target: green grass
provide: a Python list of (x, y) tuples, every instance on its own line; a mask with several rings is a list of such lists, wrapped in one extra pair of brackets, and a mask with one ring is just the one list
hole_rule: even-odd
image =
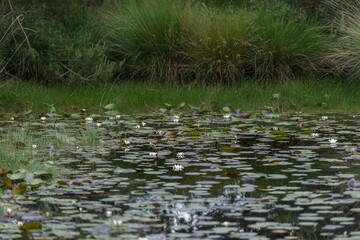
[(326, 2), (328, 6), (334, 11), (335, 18), (334, 23), (333, 33), (337, 40), (337, 47), (334, 48), (332, 52), (329, 53), (329, 58), (335, 62), (339, 72), (343, 74), (353, 80), (358, 81), (360, 74), (360, 7), (360, 3), (356, 1), (343, 3), (336, 0), (327, 0)]
[(10, 81), (2, 85), (0, 97), (1, 111), (5, 115), (18, 114), (32, 110), (36, 114), (49, 112), (50, 106), (54, 105), (58, 113), (71, 113), (80, 112), (84, 107), (88, 113), (100, 113), (105, 112), (104, 106), (112, 102), (120, 113), (144, 113), (154, 111), (164, 106), (164, 102), (175, 106), (184, 102), (196, 106), (207, 105), (215, 111), (229, 105), (232, 109), (240, 108), (247, 111), (259, 111), (266, 106), (278, 107), (278, 102), (272, 98), (273, 94), (280, 93), (279, 104), (282, 112), (296, 111), (311, 112), (354, 112), (359, 110), (360, 102), (360, 93), (356, 84), (344, 84), (331, 79), (299, 79), (288, 83), (260, 85), (252, 81), (245, 81), (244, 83), (230, 86), (206, 86), (194, 85), (176, 86), (168, 84), (150, 83), (121, 83), (97, 87), (85, 86), (79, 86), (75, 87), (57, 86), (48, 87), (41, 85), (16, 81)]
[(322, 70), (323, 64), (328, 71), (330, 62), (325, 63), (324, 59), (331, 46), (329, 38), (316, 24), (307, 19), (305, 14), (298, 14), (297, 10), (282, 1), (276, 1), (271, 5), (267, 3), (259, 4), (255, 10), (245, 6), (241, 8), (224, 8), (208, 7), (197, 2), (185, 4), (181, 1), (159, 0), (150, 1), (140, 0), (111, 6), (109, 13), (103, 22), (107, 44), (110, 56), (118, 61), (124, 61), (124, 68), (120, 70), (122, 76), (127, 78), (137, 76), (155, 81), (162, 80), (178, 83), (190, 82), (221, 83), (225, 84), (243, 81), (246, 77), (261, 80), (288, 79), (295, 76), (311, 76), (311, 74), (323, 74)]
[(323, 73), (324, 60), (332, 45), (328, 36), (322, 32), (320, 27), (308, 20), (297, 15), (296, 10), (285, 4), (281, 4), (278, 9), (284, 13), (274, 13), (269, 11), (268, 7), (264, 6), (257, 12), (253, 27), (253, 33), (255, 41), (253, 44), (253, 57), (250, 61), (249, 67), (252, 69), (254, 77), (267, 80), (278, 79), (289, 79), (295, 76), (305, 76), (318, 75)]
[(173, 63), (180, 64), (182, 61), (180, 53), (183, 51), (179, 36), (182, 30), (181, 19), (184, 15), (185, 9), (185, 2), (179, 1), (161, 0), (155, 1), (130, 1), (126, 4), (120, 3), (111, 6), (109, 12), (104, 22), (106, 38), (111, 56), (119, 61), (126, 60), (125, 62), (132, 73), (129, 75), (142, 75), (168, 78), (176, 73), (176, 67)]

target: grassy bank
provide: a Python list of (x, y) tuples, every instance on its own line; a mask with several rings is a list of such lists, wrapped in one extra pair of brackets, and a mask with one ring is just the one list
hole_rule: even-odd
[(189, 85), (182, 86), (166, 85), (155, 83), (119, 83), (111, 85), (67, 87), (62, 85), (49, 87), (37, 84), (14, 81), (9, 81), (2, 85), (0, 97), (1, 110), (2, 114), (20, 114), (31, 110), (36, 114), (49, 112), (50, 107), (54, 106), (58, 113), (69, 113), (78, 112), (85, 108), (88, 113), (101, 113), (105, 111), (104, 106), (112, 102), (120, 113), (140, 113), (154, 111), (164, 107), (166, 102), (175, 108), (183, 102), (197, 107), (202, 106), (214, 111), (221, 110), (225, 105), (235, 109), (240, 108), (247, 111), (259, 111), (267, 106), (282, 112), (294, 111), (311, 112), (339, 112), (343, 113), (359, 111), (360, 101), (360, 92), (355, 84), (342, 84), (331, 79), (321, 80), (307, 79), (297, 80), (284, 84), (272, 84), (260, 86), (256, 83), (248, 81), (229, 87), (215, 85), (211, 86)]

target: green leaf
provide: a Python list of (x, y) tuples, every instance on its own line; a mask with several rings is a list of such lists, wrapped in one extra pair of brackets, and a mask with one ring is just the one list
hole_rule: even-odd
[(49, 110), (50, 115), (51, 114), (55, 114), (56, 112), (56, 107), (55, 109), (54, 105), (51, 105), (50, 109)]
[(21, 180), (25, 178), (26, 176), (26, 172), (16, 172), (18, 173), (10, 174), (7, 176), (12, 180)]
[(288, 135), (288, 133), (284, 131), (280, 130), (273, 130), (270, 132), (274, 135)]
[(115, 108), (115, 104), (111, 103), (112, 104), (107, 104), (104, 108), (108, 110), (114, 110)]
[(38, 178), (30, 178), (32, 179), (28, 179), (26, 182), (31, 185), (38, 185), (43, 183), (43, 180), (42, 180)]
[(115, 115), (119, 114), (119, 111), (115, 110), (110, 110), (112, 111), (106, 111), (105, 114), (108, 115)]
[(278, 93), (276, 93), (272, 95), (272, 98), (275, 99), (279, 99), (280, 98), (280, 94)]
[(234, 148), (230, 146), (223, 146), (219, 148), (219, 151), (222, 152), (231, 152), (229, 153), (234, 152)]
[(230, 107), (226, 106), (222, 108), (222, 111), (225, 112), (231, 112), (231, 111)]

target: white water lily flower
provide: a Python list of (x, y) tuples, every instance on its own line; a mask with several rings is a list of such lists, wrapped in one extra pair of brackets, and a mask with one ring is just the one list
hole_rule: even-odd
[(37, 145), (33, 144), (32, 147), (34, 149), (38, 148), (37, 147)]
[(329, 139), (330, 144), (336, 144), (338, 140), (333, 138), (331, 139)]
[(135, 128), (136, 129), (140, 129), (141, 126), (140, 125), (136, 125)]
[(178, 154), (177, 152), (177, 157), (180, 158), (184, 158), (184, 153), (183, 152), (179, 152)]
[(141, 122), (141, 126), (145, 127), (144, 126), (148, 123), (144, 122)]
[(175, 164), (173, 167), (173, 170), (176, 171), (181, 171), (185, 168), (183, 166), (179, 164)]
[(11, 208), (7, 208), (7, 213), (10, 215), (12, 213), (12, 209)]
[(21, 228), (23, 226), (23, 222), (20, 221), (19, 220), (16, 224), (18, 228)]
[(124, 144), (127, 145), (131, 144), (130, 143), (130, 141), (128, 140), (124, 140)]
[(122, 116), (120, 115), (117, 115), (115, 116), (117, 120), (118, 119)]
[(225, 221), (221, 224), (225, 227), (227, 227), (231, 224), (227, 221)]
[(96, 126), (99, 127), (101, 126), (101, 123), (97, 123)]
[(108, 209), (105, 213), (107, 217), (111, 217), (112, 215), (112, 211), (109, 210)]
[(155, 152), (149, 152), (149, 155), (152, 156), (157, 156), (157, 153)]
[(328, 116), (322, 116), (321, 119), (325, 121), (326, 120), (328, 120)]
[(14, 117), (10, 117), (10, 120), (13, 121), (16, 119)]
[(165, 131), (160, 130), (156, 132), (160, 135), (164, 135), (165, 133)]
[(45, 121), (46, 120), (46, 116), (45, 118), (44, 116), (40, 118), (41, 121)]
[(122, 225), (123, 222), (121, 220), (115, 219), (113, 221), (114, 226), (118, 227)]
[(229, 114), (224, 114), (223, 116), (225, 120), (227, 120), (232, 116)]
[(86, 116), (85, 121), (89, 123), (93, 122), (93, 118), (91, 117), (87, 117)]
[(174, 115), (173, 118), (173, 122), (179, 122), (180, 118), (180, 116), (178, 115)]
[(318, 137), (320, 135), (317, 133), (311, 133), (311, 136), (314, 137)]

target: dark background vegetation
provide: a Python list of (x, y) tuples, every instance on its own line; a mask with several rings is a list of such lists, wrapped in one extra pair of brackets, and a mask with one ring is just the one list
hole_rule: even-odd
[(241, 81), (252, 80), (264, 82), (290, 80), (299, 76), (306, 76), (317, 78), (328, 76), (341, 79), (356, 79), (360, 71), (358, 64), (359, 56), (354, 53), (358, 39), (356, 25), (360, 9), (356, 4), (346, 4), (336, 0), (226, 0), (180, 1), (162, 0), (146, 1), (84, 0), (2, 0), (0, 8), (1, 15), (0, 30), (0, 75), (3, 80), (11, 78), (48, 84), (58, 83), (65, 84), (82, 84), (105, 83), (111, 81), (134, 80), (168, 81), (175, 83), (185, 83), (192, 82), (228, 84)]

